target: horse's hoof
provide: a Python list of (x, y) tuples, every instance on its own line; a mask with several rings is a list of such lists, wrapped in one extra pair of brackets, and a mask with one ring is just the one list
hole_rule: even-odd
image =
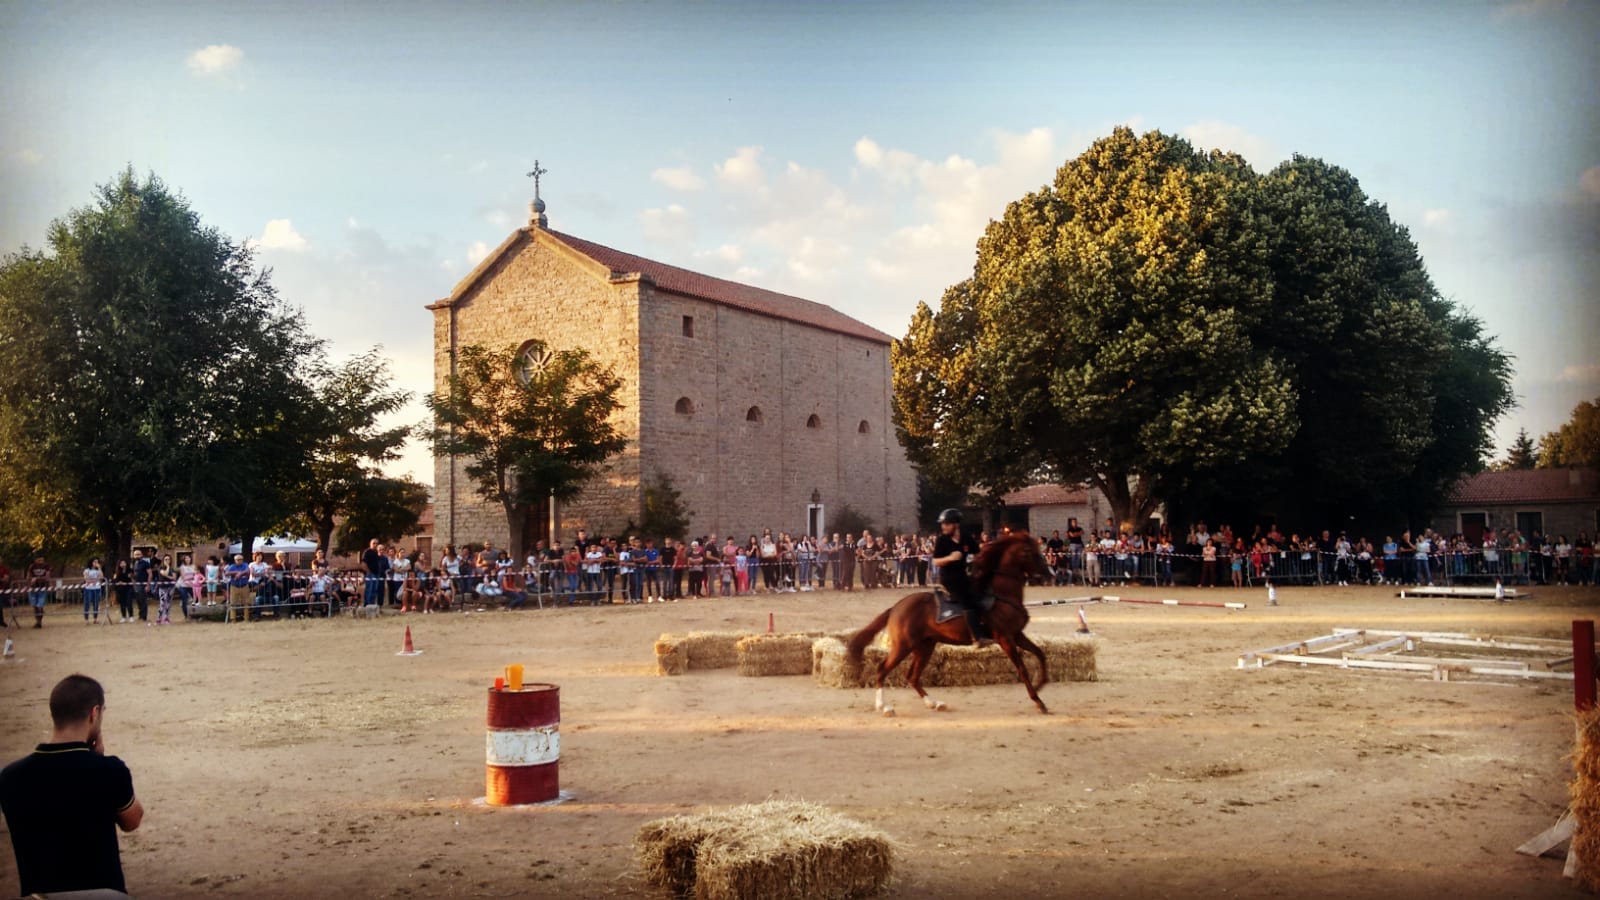
[(1041, 714), (1050, 715), (1049, 711), (1044, 704), (1040, 703), (1038, 707)]
[(895, 711), (892, 707), (886, 706), (882, 708), (882, 715), (886, 718), (896, 717)]
[(945, 712), (949, 710), (947, 704), (941, 701), (934, 704), (932, 708), (935, 711)]

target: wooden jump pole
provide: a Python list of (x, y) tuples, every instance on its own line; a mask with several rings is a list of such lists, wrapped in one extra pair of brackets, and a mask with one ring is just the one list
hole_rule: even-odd
[(1239, 602), (1220, 602), (1189, 600), (1132, 598), (1112, 595), (1107, 595), (1100, 598), (1102, 602), (1111, 603), (1125, 603), (1153, 605), (1233, 609), (1246, 609), (1246, 604)]
[(1574, 699), (1576, 711), (1581, 713), (1594, 708), (1596, 701), (1596, 673), (1595, 624), (1593, 620), (1574, 620), (1572, 624), (1573, 663), (1574, 669)]

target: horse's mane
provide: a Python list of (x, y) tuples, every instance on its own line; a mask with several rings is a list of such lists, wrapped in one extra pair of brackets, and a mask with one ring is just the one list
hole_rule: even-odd
[(1033, 537), (1026, 531), (1015, 531), (990, 542), (982, 547), (972, 567), (974, 576), (980, 579), (987, 579), (994, 571), (995, 567), (1011, 547), (1021, 543), (1031, 543)]

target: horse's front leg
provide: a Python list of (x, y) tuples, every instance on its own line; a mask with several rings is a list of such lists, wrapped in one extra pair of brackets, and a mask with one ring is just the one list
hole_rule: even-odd
[(1013, 664), (1021, 681), (1025, 687), (1029, 696), (1036, 705), (1041, 713), (1048, 714), (1048, 709), (1040, 698), (1027, 670), (1018, 648), (1011, 635), (997, 635), (997, 642)]

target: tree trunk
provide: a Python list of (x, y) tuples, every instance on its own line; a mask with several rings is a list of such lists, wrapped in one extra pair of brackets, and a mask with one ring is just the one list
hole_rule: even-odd
[(526, 536), (528, 516), (528, 508), (520, 504), (504, 504), (508, 530), (508, 552), (512, 560), (526, 559)]
[(333, 552), (331, 541), (335, 527), (333, 517), (329, 516), (318, 519), (316, 525), (317, 540), (319, 549), (323, 551), (326, 558), (331, 559)]
[[(1127, 474), (1122, 472), (1111, 472), (1096, 475), (1091, 481), (1105, 496), (1110, 507), (1111, 519), (1120, 528), (1130, 521), (1134, 510), (1134, 503)], [(1093, 523), (1094, 528), (1099, 529), (1104, 523)]]
[(106, 555), (102, 559), (102, 564), (108, 575), (114, 568), (117, 561), (128, 559), (131, 555), (131, 546), (133, 538), (133, 530), (130, 524), (103, 520), (98, 529), (101, 546)]
[(244, 556), (245, 560), (248, 561), (252, 559), (253, 545), (258, 534), (252, 530), (239, 536), (240, 551)]

